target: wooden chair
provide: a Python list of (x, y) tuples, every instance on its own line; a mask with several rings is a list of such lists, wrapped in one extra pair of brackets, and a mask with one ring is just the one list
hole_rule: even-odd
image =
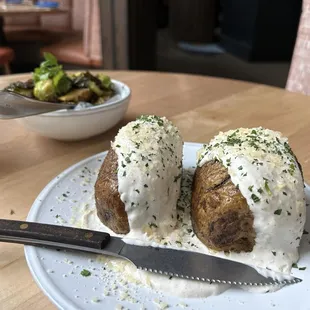
[(12, 49), (8, 47), (0, 47), (0, 66), (3, 66), (5, 74), (10, 74), (11, 72), (10, 67), (10, 63), (14, 58), (14, 53), (13, 49)]
[(297, 92), (305, 94), (310, 96), (310, 0), (303, 0), (303, 7), (300, 21), (299, 26), (297, 38), (295, 45), (293, 57), (287, 82), (286, 89), (293, 92)]

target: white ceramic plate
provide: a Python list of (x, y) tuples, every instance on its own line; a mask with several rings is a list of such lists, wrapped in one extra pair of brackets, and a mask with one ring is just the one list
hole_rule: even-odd
[[(256, 294), (244, 291), (238, 288), (232, 288), (220, 295), (201, 299), (178, 298), (165, 295), (143, 287), (125, 283), (112, 272), (104, 269), (104, 264), (96, 259), (96, 255), (64, 251), (51, 250), (29, 246), (25, 246), (25, 255), (32, 274), (38, 285), (51, 300), (61, 309), (159, 309), (157, 302), (166, 303), (168, 309), (179, 309), (184, 306), (188, 309), (249, 309), (253, 310), (270, 309), (290, 310), (295, 309), (308, 310), (310, 307), (308, 294), (310, 290), (310, 234), (304, 234), (301, 242), (299, 266), (308, 268), (303, 271), (293, 269), (294, 275), (304, 279), (302, 283), (286, 287), (274, 293), (264, 294)], [(106, 154), (105, 152), (86, 159), (69, 168), (49, 183), (34, 202), (27, 219), (29, 221), (73, 226), (75, 210), (92, 199), (93, 187), (99, 169)], [(196, 151), (200, 148), (202, 144), (184, 143), (184, 160), (183, 164), (185, 169), (195, 166)], [(92, 272), (91, 276), (83, 277), (80, 273), (84, 268)], [(307, 204), (310, 200), (310, 187), (306, 185)], [(310, 220), (308, 215), (305, 231), (310, 231)]]

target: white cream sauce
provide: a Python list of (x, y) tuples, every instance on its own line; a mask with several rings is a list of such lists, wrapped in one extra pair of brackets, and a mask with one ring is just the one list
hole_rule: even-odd
[(118, 188), (121, 200), (124, 202), (130, 229), (129, 237), (141, 232), (150, 233), (155, 230), (159, 237), (165, 235), (174, 229), (177, 221), (176, 216), (176, 207), (180, 192), (180, 185), (182, 173), (182, 158), (183, 142), (178, 130), (169, 120), (164, 117), (150, 116), (142, 116), (135, 121), (129, 123), (120, 129), (112, 146), (118, 157)]
[[(161, 239), (155, 231), (145, 233), (136, 231), (135, 235), (131, 235), (131, 237), (116, 234), (101, 223), (97, 216), (94, 202), (85, 205), (79, 212), (82, 215), (77, 217), (74, 224), (78, 227), (107, 232), (113, 236), (124, 237), (124, 241), (134, 244), (143, 245), (151, 245), (159, 247), (167, 247), (176, 249), (203, 250), (204, 246), (193, 233), (190, 218), (191, 184), (192, 186), (193, 169), (189, 170), (184, 170), (182, 178), (181, 194), (177, 204), (176, 226), (174, 230)], [(145, 286), (166, 294), (179, 297), (198, 298), (207, 297), (220, 294), (230, 288), (230, 285), (222, 284), (212, 284), (196, 281), (164, 276), (139, 270), (132, 264), (124, 260), (100, 255), (97, 259), (106, 264), (112, 270), (121, 274), (122, 279), (135, 284)], [(269, 288), (263, 287), (264, 293)]]
[[(225, 258), (256, 266), (260, 273), (280, 279), (290, 278), (289, 273), (293, 262), (298, 260), (297, 250), (305, 221), (305, 205), (302, 179), (295, 160), (291, 155), (286, 153), (287, 149), (284, 145), (286, 139), (282, 138), (281, 134), (259, 128), (255, 129), (240, 129), (240, 134), (235, 134), (236, 138), (244, 140), (252, 130), (256, 130), (263, 139), (272, 142), (276, 141), (279, 145), (266, 147), (263, 142), (257, 142), (259, 149), (249, 146), (247, 142), (242, 143), (241, 149), (233, 145), (224, 145), (222, 150), (219, 144), (225, 142), (235, 131), (221, 134), (214, 139), (200, 151), (199, 166), (212, 159), (222, 160), (232, 177), (234, 184), (238, 184), (241, 191), (247, 200), (255, 219), (254, 225), (257, 235), (256, 244), (252, 253), (228, 253), (210, 251), (196, 236), (193, 232), (190, 216), (191, 190), (193, 170), (184, 170), (182, 179), (181, 194), (176, 207), (174, 202), (178, 195), (167, 197), (168, 180), (180, 175), (177, 169), (170, 173), (164, 170), (160, 171), (165, 183), (165, 187), (159, 184), (145, 189), (144, 185), (157, 180), (153, 175), (146, 178), (143, 173), (137, 171), (142, 161), (136, 163), (118, 171), (120, 191), (128, 213), (131, 232), (122, 238), (125, 242), (141, 245), (150, 245), (195, 251)], [(219, 294), (231, 287), (223, 284), (211, 284), (168, 277), (141, 271), (126, 261), (108, 257), (106, 259), (110, 267), (116, 272), (120, 272), (128, 281), (147, 286), (170, 295), (185, 297), (206, 297)], [(80, 223), (81, 227), (109, 232), (113, 236), (117, 235), (103, 225), (97, 217), (94, 205), (85, 210)], [(127, 137), (137, 122), (118, 134), (113, 146), (117, 152), (125, 137), (125, 144), (121, 153), (125, 154), (132, 151), (132, 145)], [(165, 196), (159, 199), (167, 202), (163, 206), (157, 201), (150, 205), (149, 210), (131, 207), (131, 202), (144, 205), (146, 201), (154, 202), (151, 197), (156, 198), (158, 194)], [(270, 287), (260, 287), (249, 291), (260, 292), (273, 291), (281, 288), (279, 285)], [(164, 137), (169, 139), (174, 146), (174, 150), (179, 148), (182, 143), (180, 138)], [(154, 174), (157, 166), (162, 167), (160, 157), (156, 157), (149, 174)], [(172, 166), (180, 163), (181, 154), (177, 152), (177, 161), (168, 163), (168, 159), (164, 158), (165, 163)], [(274, 147), (284, 153), (283, 160), (280, 155), (275, 156), (274, 152), (268, 153)], [(122, 177), (125, 170), (127, 175), (134, 177), (134, 182)], [(254, 204), (251, 196), (253, 192), (260, 200)], [(119, 152), (120, 158), (120, 168), (126, 157)], [(152, 136), (152, 147), (160, 150)], [(134, 189), (141, 189), (139, 196), (134, 193)], [(150, 193), (149, 188), (156, 190), (156, 195)], [(155, 226), (150, 224), (155, 219), (152, 215), (156, 216)], [(137, 153), (133, 153), (131, 159), (137, 158)], [(165, 218), (162, 225), (158, 219)], [(159, 132), (154, 132), (154, 136), (159, 137)], [(138, 141), (137, 137), (133, 137), (134, 143)], [(254, 159), (259, 164), (251, 164)], [(251, 193), (248, 188), (253, 185)], [(124, 194), (129, 187), (128, 195)], [(177, 191), (177, 183), (173, 188)], [(174, 204), (167, 205), (168, 201)], [(178, 134), (174, 128), (173, 133)], [(261, 151), (263, 147), (267, 152)], [(240, 165), (244, 168), (239, 170)], [(289, 171), (284, 174), (283, 170)], [(263, 192), (257, 190), (262, 188)], [(249, 290), (248, 286), (243, 288)]]

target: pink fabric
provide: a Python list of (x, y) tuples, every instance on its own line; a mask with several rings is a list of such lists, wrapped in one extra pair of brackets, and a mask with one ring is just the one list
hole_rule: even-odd
[(303, 12), (302, 12), (299, 26), (297, 39), (295, 45), (293, 57), (291, 65), (288, 79), (286, 89), (293, 92), (299, 92), (310, 96), (310, 0), (305, 0), (303, 3)]
[(92, 61), (98, 62), (102, 62), (101, 36), (100, 10), (99, 9), (99, 0), (88, 0), (85, 4), (85, 14), (84, 18), (85, 22), (84, 24), (83, 41), (83, 46), (85, 55)]
[(90, 49), (89, 49), (91, 37), (91, 29), (92, 9), (92, 1), (94, 0), (89, 0), (85, 2), (84, 11), (84, 18), (83, 37), (83, 48), (84, 52), (87, 57), (90, 55)]
[(91, 25), (90, 42), (90, 46), (89, 57), (90, 57), (92, 61), (102, 61), (101, 37), (101, 28), (100, 15), (99, 4), (99, 0), (92, 0), (93, 2), (92, 12)]
[(83, 32), (84, 26), (85, 14), (85, 10), (86, 2), (88, 2), (89, 1), (73, 0), (72, 1), (72, 28), (74, 31), (78, 31)]

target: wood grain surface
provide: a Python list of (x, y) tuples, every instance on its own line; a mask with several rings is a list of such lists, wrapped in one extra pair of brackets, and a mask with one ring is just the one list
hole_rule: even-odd
[[(127, 83), (132, 90), (132, 99), (125, 119), (117, 126), (105, 134), (80, 142), (60, 142), (39, 136), (26, 130), (15, 120), (0, 120), (0, 218), (17, 219), (25, 219), (35, 198), (49, 181), (71, 165), (87, 157), (108, 149), (110, 143), (121, 126), (134, 119), (141, 114), (155, 114), (169, 117), (179, 128), (185, 141), (206, 142), (221, 130), (226, 130), (238, 127), (248, 127), (261, 126), (280, 131), (289, 138), (292, 147), (303, 167), (306, 182), (310, 183), (310, 97), (271, 87), (230, 80), (190, 75), (140, 72), (105, 72), (112, 77)], [(19, 245), (0, 243), (0, 309), (8, 310), (13, 309), (43, 309), (47, 310), (56, 308), (40, 290), (31, 277), (24, 257), (23, 246)], [(0, 76), (0, 89), (15, 80), (25, 80), (27, 75)]]

